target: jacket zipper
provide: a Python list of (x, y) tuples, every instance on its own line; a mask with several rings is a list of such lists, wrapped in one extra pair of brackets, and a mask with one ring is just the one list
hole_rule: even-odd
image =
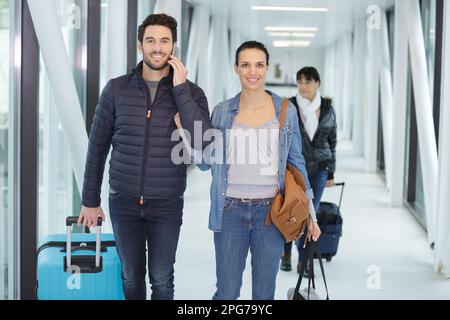
[(145, 173), (145, 169), (147, 161), (148, 143), (148, 127), (152, 117), (152, 110), (155, 100), (156, 102), (157, 95), (159, 88), (159, 83), (158, 86), (155, 97), (154, 101), (150, 104), (150, 94), (149, 94), (147, 86), (145, 84), (144, 88), (146, 88), (147, 104), (146, 122), (144, 136), (143, 157), (141, 169), (140, 193), (139, 205), (143, 206), (145, 202), (144, 199), (144, 187)]

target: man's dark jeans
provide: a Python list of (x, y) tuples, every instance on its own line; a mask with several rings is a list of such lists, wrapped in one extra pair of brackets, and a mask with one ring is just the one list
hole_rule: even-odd
[(138, 202), (138, 198), (116, 193), (111, 193), (109, 200), (110, 215), (122, 268), (122, 275), (125, 298), (129, 300), (146, 300), (146, 285), (145, 281), (146, 271), (146, 243), (147, 247), (149, 277), (152, 290), (152, 300), (174, 300), (174, 266), (180, 230), (182, 222), (183, 199), (168, 200), (164, 199), (147, 199), (142, 207)]

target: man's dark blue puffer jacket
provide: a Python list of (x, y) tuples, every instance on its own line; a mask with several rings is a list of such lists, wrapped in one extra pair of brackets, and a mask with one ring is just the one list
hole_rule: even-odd
[(172, 162), (171, 157), (172, 148), (180, 142), (171, 140), (171, 136), (176, 127), (173, 118), (179, 111), (183, 127), (194, 137), (194, 121), (202, 121), (202, 134), (210, 128), (208, 103), (203, 90), (189, 81), (174, 88), (172, 67), (169, 75), (160, 81), (154, 103), (150, 102), (149, 90), (142, 76), (142, 61), (133, 73), (109, 81), (102, 93), (97, 106), (89, 139), (89, 144), (85, 170), (82, 200), (84, 206), (91, 208), (100, 206), (100, 194), (105, 164), (111, 145), (113, 149), (110, 164), (110, 186), (114, 191), (127, 195), (136, 196), (136, 201), (143, 199), (176, 199), (182, 197), (186, 188), (186, 176), (187, 168), (185, 164), (177, 165)]

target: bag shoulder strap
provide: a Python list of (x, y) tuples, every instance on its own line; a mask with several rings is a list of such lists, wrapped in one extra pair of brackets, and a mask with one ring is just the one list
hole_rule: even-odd
[[(280, 117), (279, 121), (280, 125), (280, 131), (283, 129), (285, 122), (287, 111), (289, 105), (289, 101), (288, 99), (284, 99), (283, 103)], [(278, 186), (277, 195), (279, 191), (280, 193), (280, 187), (278, 184)]]
[(300, 288), (307, 264), (309, 264), (310, 270), (308, 280), (308, 298), (309, 300), (310, 293), (311, 283), (315, 290), (314, 275), (314, 264), (313, 262), (314, 258), (314, 254), (316, 254), (319, 261), (321, 271), (326, 291), (326, 300), (329, 300), (329, 295), (322, 258), (319, 245), (317, 242), (308, 242), (304, 248), (304, 254), (301, 268), (299, 276), (295, 290), (295, 294), (299, 294)]
[(280, 130), (284, 127), (285, 119), (286, 119), (287, 111), (289, 103), (289, 101), (288, 99), (284, 99), (283, 106), (282, 104), (282, 109), (279, 122), (280, 122)]

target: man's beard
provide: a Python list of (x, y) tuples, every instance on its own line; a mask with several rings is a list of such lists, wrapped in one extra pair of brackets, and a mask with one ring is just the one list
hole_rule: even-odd
[(151, 63), (150, 59), (146, 56), (144, 55), (143, 59), (145, 64), (152, 70), (155, 71), (160, 71), (166, 68), (169, 64), (168, 65), (168, 60), (165, 61), (162, 66), (159, 67)]

